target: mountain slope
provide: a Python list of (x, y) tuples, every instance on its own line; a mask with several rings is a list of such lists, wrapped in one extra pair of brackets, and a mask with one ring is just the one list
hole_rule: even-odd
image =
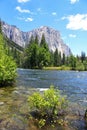
[(5, 42), (7, 45), (8, 46), (11, 48), (15, 48), (17, 50), (21, 52), (23, 52), (24, 48), (13, 41), (6, 36), (4, 38)]
[(69, 47), (65, 44), (64, 43), (62, 39), (61, 38), (59, 31), (58, 31), (46, 26), (43, 26), (37, 29), (31, 30), (33, 31), (26, 32), (20, 31), (16, 26), (12, 26), (7, 24), (4, 22), (2, 22), (2, 26), (3, 32), (7, 37), (19, 45), (19, 46), (24, 47), (25, 47), (26, 44), (28, 44), (32, 35), (35, 37), (37, 35), (40, 43), (41, 39), (41, 38), (43, 34), (44, 34), (46, 41), (51, 52), (52, 51), (54, 52), (56, 49), (57, 47), (58, 51), (60, 51), (62, 55), (63, 53), (67, 56), (71, 54), (71, 51)]

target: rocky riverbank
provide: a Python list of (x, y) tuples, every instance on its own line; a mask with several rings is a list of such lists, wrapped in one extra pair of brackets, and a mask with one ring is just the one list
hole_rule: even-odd
[[(25, 88), (21, 86), (21, 87), (18, 88), (16, 87), (11, 88), (13, 87), (0, 88), (0, 130), (39, 130), (39, 129), (34, 121), (30, 120), (29, 111), (29, 105), (27, 101), (29, 95), (34, 92), (37, 91), (38, 91), (38, 89), (30, 88), (25, 89)], [(86, 130), (86, 123), (84, 119), (84, 109), (81, 107), (79, 106), (78, 108), (78, 104), (72, 103), (70, 103), (68, 108), (67, 106), (67, 111), (65, 116), (63, 119), (61, 115), (61, 124), (63, 121), (63, 125), (57, 125), (55, 123), (55, 127), (49, 126), (44, 126), (46, 127), (41, 129), (44, 130), (62, 130)]]

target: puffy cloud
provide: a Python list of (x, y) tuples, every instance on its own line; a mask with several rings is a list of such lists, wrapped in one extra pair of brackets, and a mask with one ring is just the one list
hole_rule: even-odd
[(27, 22), (31, 22), (35, 19), (31, 18), (28, 18), (24, 20)]
[(17, 10), (21, 13), (31, 13), (30, 10), (22, 9), (20, 8), (22, 7), (17, 6), (16, 9)]
[(29, 18), (22, 17), (17, 17), (18, 20), (22, 20), (26, 22), (31, 22), (35, 19), (28, 17)]
[(61, 20), (68, 19), (69, 22), (66, 26), (67, 29), (76, 30), (80, 30), (78, 29), (85, 30), (86, 32), (87, 28), (87, 14), (75, 14), (77, 15), (72, 15), (65, 17), (61, 18), (63, 19)]
[(71, 5), (72, 4), (76, 4), (74, 3), (79, 2), (79, 0), (70, 0)]
[(29, 1), (31, 0), (18, 0), (19, 3), (24, 3)]
[(74, 38), (76, 38), (76, 35), (74, 34), (69, 34), (69, 37)]
[(26, 22), (31, 22), (35, 19), (28, 17), (29, 18), (22, 17), (17, 17), (18, 20), (22, 20)]
[(52, 15), (55, 16), (58, 14), (56, 12), (52, 12)]

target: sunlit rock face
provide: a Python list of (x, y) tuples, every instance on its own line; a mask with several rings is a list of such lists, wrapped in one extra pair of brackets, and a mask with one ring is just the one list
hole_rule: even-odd
[(34, 36), (34, 39), (37, 34), (39, 40), (39, 44), (40, 42), (43, 34), (44, 34), (46, 41), (51, 52), (52, 51), (54, 52), (56, 49), (57, 48), (59, 52), (61, 52), (62, 55), (63, 53), (67, 56), (69, 56), (71, 53), (71, 51), (69, 47), (65, 44), (64, 43), (61, 37), (60, 32), (52, 28), (45, 26), (41, 26), (41, 27), (28, 32), (24, 32), (19, 29), (15, 26), (6, 24), (5, 22), (2, 22), (2, 29), (4, 34), (10, 39), (21, 46), (23, 47), (27, 46), (25, 45), (28, 44), (32, 35)]

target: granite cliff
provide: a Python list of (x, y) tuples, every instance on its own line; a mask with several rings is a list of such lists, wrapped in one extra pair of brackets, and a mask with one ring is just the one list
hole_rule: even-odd
[(30, 39), (33, 34), (34, 38), (37, 34), (40, 43), (41, 39), (41, 38), (43, 34), (44, 34), (46, 41), (49, 47), (50, 51), (53, 51), (53, 53), (56, 49), (57, 47), (58, 51), (60, 51), (62, 55), (63, 53), (67, 56), (71, 54), (71, 51), (69, 47), (65, 44), (61, 38), (60, 32), (52, 28), (45, 26), (39, 27), (41, 28), (35, 29), (33, 30), (28, 32), (24, 32), (19, 29), (15, 26), (14, 25), (10, 25), (4, 22), (2, 22), (2, 30), (5, 35), (10, 39), (22, 47), (25, 47), (26, 44), (28, 44)]

